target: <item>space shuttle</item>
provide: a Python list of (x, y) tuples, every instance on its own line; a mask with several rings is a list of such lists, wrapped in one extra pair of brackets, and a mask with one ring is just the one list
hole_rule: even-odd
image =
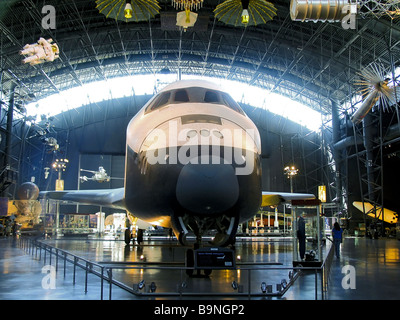
[(127, 127), (124, 188), (114, 189), (47, 191), (40, 193), (40, 197), (57, 200), (90, 205), (104, 206), (126, 210), (128, 217), (140, 219), (153, 225), (172, 228), (181, 245), (189, 245), (189, 235), (195, 235), (195, 243), (199, 245), (203, 236), (213, 231), (215, 236), (211, 243), (215, 246), (224, 247), (234, 243), (238, 225), (254, 217), (261, 206), (272, 206), (298, 199), (315, 199), (313, 194), (284, 193), (262, 191), (261, 142), (259, 133), (255, 125), (230, 95), (223, 91), (219, 86), (205, 80), (185, 80), (172, 83), (159, 92), (132, 118)]

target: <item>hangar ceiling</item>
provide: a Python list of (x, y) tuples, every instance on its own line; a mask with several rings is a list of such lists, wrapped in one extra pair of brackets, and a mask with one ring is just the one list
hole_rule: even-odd
[[(343, 29), (340, 23), (327, 23), (295, 22), (290, 19), (289, 0), (272, 1), (278, 10), (273, 21), (258, 26), (238, 27), (228, 26), (214, 18), (213, 11), (221, 0), (206, 0), (198, 11), (199, 17), (195, 27), (184, 32), (175, 26), (177, 10), (172, 6), (170, 0), (160, 0), (161, 13), (149, 21), (126, 23), (107, 18), (97, 11), (95, 0), (61, 0), (53, 1), (25, 0), (21, 1), (3, 0), (2, 17), (0, 22), (1, 78), (2, 99), (6, 101), (11, 82), (17, 82), (20, 96), (34, 94), (36, 99), (76, 86), (90, 82), (128, 75), (165, 73), (165, 72), (211, 76), (240, 81), (267, 89), (301, 102), (326, 115), (331, 114), (331, 100), (336, 101), (340, 105), (354, 94), (353, 82), (360, 69), (375, 61), (379, 62), (387, 68), (388, 73), (399, 64), (400, 20), (357, 18), (357, 29)], [(22, 65), (19, 51), (25, 44), (36, 42), (40, 37), (51, 38), (60, 46), (60, 58), (53, 62), (34, 66)], [(56, 10), (56, 29), (42, 29), (42, 9), (44, 5), (52, 5)]]

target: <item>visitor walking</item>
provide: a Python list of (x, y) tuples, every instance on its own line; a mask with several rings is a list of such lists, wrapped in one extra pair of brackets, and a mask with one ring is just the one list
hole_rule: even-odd
[(343, 231), (340, 227), (338, 222), (335, 222), (332, 231), (333, 241), (335, 248), (335, 253), (337, 258), (340, 258), (340, 246), (342, 242), (342, 237)]

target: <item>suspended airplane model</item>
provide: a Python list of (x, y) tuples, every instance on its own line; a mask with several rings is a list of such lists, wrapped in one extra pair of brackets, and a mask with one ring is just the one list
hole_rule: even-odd
[(93, 176), (89, 178), (90, 177), (84, 176), (80, 176), (80, 178), (81, 182), (85, 182), (91, 180), (91, 181), (95, 181), (100, 183), (105, 182), (109, 182), (111, 178), (112, 179), (122, 179), (123, 181), (123, 178), (118, 178), (110, 177), (107, 173), (105, 169), (101, 166), (100, 166), (98, 171), (87, 170), (85, 169), (80, 169), (80, 171), (83, 171), (93, 173)]
[(382, 221), (392, 224), (396, 224), (398, 221), (398, 215), (395, 211), (385, 208), (383, 208), (383, 213), (381, 207), (375, 207), (370, 203), (369, 202), (353, 201), (353, 206), (370, 217), (372, 218), (376, 218)]
[(133, 118), (127, 126), (125, 173), (125, 187), (116, 189), (48, 191), (39, 193), (42, 197), (91, 205), (112, 207), (126, 210), (131, 219), (138, 218), (154, 225), (172, 229), (182, 245), (190, 244), (188, 234), (196, 235), (195, 246), (201, 246), (201, 237), (211, 230), (216, 230), (217, 234), (211, 243), (215, 246), (224, 247), (234, 243), (238, 225), (252, 218), (258, 211), (261, 205), (275, 205), (295, 199), (315, 199), (313, 194), (305, 194), (270, 192), (262, 192), (261, 183), (261, 144), (259, 132), (254, 124), (231, 97), (214, 84), (206, 81), (192, 80), (174, 82), (153, 97)]

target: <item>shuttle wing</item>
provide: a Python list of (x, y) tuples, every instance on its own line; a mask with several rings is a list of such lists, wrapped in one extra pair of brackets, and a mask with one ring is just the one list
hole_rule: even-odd
[(54, 191), (44, 191), (39, 194), (41, 198), (48, 199), (63, 201), (68, 201), (81, 204), (101, 206), (123, 209), (125, 209), (124, 202), (124, 188), (118, 188), (116, 189), (109, 189), (87, 190), (76, 190)]
[[(88, 205), (93, 205), (125, 209), (124, 202), (124, 188), (120, 188), (116, 189), (83, 190), (48, 191), (40, 192), (40, 198), (49, 199), (62, 201), (66, 201)], [(262, 207), (278, 205), (282, 203), (289, 202), (293, 200), (306, 200), (315, 199), (314, 194), (295, 193), (273, 192), (262, 191)]]
[(269, 192), (263, 191), (262, 194), (262, 203), (261, 205), (262, 207), (279, 205), (280, 204), (285, 202), (289, 202), (293, 200), (308, 200), (315, 199), (315, 195), (311, 194), (295, 193), (273, 192)]

